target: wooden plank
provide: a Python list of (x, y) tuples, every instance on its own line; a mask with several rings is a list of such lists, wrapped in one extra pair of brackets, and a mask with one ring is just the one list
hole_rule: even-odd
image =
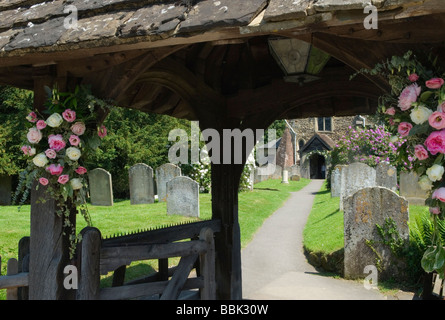
[[(24, 237), (19, 241), (18, 260), (18, 268), (19, 266), (18, 272), (29, 272), (29, 267), (30, 237)], [(27, 287), (22, 287), (18, 288), (18, 299), (21, 300), (28, 300), (29, 298), (29, 288)]]
[(112, 286), (112, 287), (116, 287), (121, 286), (124, 284), (126, 271), (126, 265), (123, 265), (115, 270), (113, 275)]
[(121, 245), (127, 245), (133, 243), (146, 243), (144, 244), (157, 243), (172, 242), (191, 238), (199, 235), (201, 229), (207, 227), (211, 228), (215, 234), (221, 230), (221, 225), (220, 220), (210, 220), (208, 221), (204, 221), (193, 223), (175, 226), (154, 230), (134, 234), (125, 236), (111, 238), (103, 240), (102, 247), (113, 247)]
[(25, 272), (23, 273), (19, 273), (14, 275), (8, 276), (1, 276), (0, 279), (0, 289), (19, 288), (19, 287), (28, 286), (29, 284), (29, 273)]
[[(170, 281), (161, 281), (159, 282), (138, 284), (132, 285), (125, 285), (120, 287), (108, 288), (103, 288), (100, 293), (100, 300), (117, 300), (134, 299), (151, 296), (157, 294), (161, 294), (165, 289)], [(183, 287), (184, 290), (186, 290), (198, 288), (202, 288), (204, 283), (202, 278), (198, 277), (199, 278), (191, 278), (187, 279)]]
[[(15, 259), (13, 258), (9, 260), (7, 266), (7, 276), (13, 276), (18, 274), (18, 261)], [(17, 288), (10, 288), (7, 290), (6, 299), (7, 300), (18, 300), (18, 293)]]
[(204, 287), (201, 291), (201, 300), (216, 300), (216, 291), (215, 268), (215, 254), (214, 235), (211, 229), (206, 228), (201, 231), (200, 235), (200, 239), (206, 242), (208, 248), (206, 253), (200, 256), (201, 265), (201, 269), (202, 275), (204, 279)]
[(194, 254), (199, 254), (205, 252), (207, 248), (205, 241), (191, 241), (189, 242), (182, 242), (166, 244), (160, 244), (138, 245), (122, 247), (112, 247), (102, 248), (100, 255), (100, 271), (102, 275), (114, 270), (123, 265), (130, 265), (131, 262), (135, 261), (155, 259), (164, 259), (173, 257), (177, 257)]
[(100, 255), (101, 237), (99, 229), (88, 227), (82, 231), (82, 237), (80, 253), (80, 277), (79, 286), (77, 292), (77, 300), (95, 300), (99, 299), (100, 287)]
[(198, 256), (197, 254), (193, 254), (188, 256), (182, 257), (178, 265), (178, 267), (175, 273), (172, 277), (164, 291), (160, 299), (161, 300), (177, 300), (180, 294), (180, 293), (184, 286)]

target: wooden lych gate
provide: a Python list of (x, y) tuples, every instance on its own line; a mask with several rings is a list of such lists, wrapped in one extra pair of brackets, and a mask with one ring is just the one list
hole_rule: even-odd
[[(216, 298), (214, 233), (220, 231), (220, 222), (215, 220), (206, 221), (175, 226), (123, 236), (103, 239), (99, 230), (90, 226), (82, 230), (82, 240), (79, 244), (77, 258), (73, 266), (76, 274), (65, 272), (64, 286), (70, 287), (73, 291), (73, 298), (77, 300), (111, 300), (144, 299), (176, 300), (180, 297), (181, 292), (185, 293), (185, 298), (190, 299), (214, 300)], [(27, 300), (29, 283), (29, 236), (20, 240), (19, 249), (20, 270), (19, 263), (16, 259), (9, 259), (7, 268), (8, 272), (6, 276), (0, 276), (0, 289), (7, 289), (7, 300)], [(154, 260), (158, 260), (158, 272), (141, 278), (125, 282), (125, 273), (127, 266), (136, 261)], [(100, 288), (100, 275), (108, 275), (109, 271), (113, 273), (112, 287), (106, 288)], [(169, 268), (168, 258), (181, 257), (177, 266)], [(191, 276), (192, 269), (196, 269), (195, 273)]]
[[(57, 85), (61, 91), (73, 90), (79, 84), (90, 85), (95, 96), (112, 100), (119, 106), (191, 120), (198, 120), (201, 130), (211, 129), (224, 137), (224, 130), (266, 129), (277, 119), (342, 116), (375, 113), (378, 97), (391, 88), (384, 78), (363, 75), (350, 80), (351, 74), (362, 68), (371, 68), (377, 63), (394, 55), (404, 54), (407, 50), (432, 51), (444, 62), (445, 8), (442, 0), (371, 0), (372, 8), (377, 14), (378, 29), (370, 29), (364, 22), (369, 1), (317, 0), (248, 0), (199, 0), (195, 1), (137, 0), (84, 1), (80, 0), (12, 0), (0, 2), (0, 83), (34, 91), (34, 107), (42, 111), (46, 97), (44, 87)], [(212, 219), (220, 222), (220, 231), (215, 233), (215, 278), (217, 299), (242, 299), (241, 250), (238, 204), (239, 181), (250, 149), (243, 143), (241, 163), (212, 161)], [(55, 215), (55, 203), (50, 199), (44, 203), (35, 202), (42, 195), (40, 190), (32, 193), (31, 228), (29, 246), (29, 274), (20, 273), (15, 277), (28, 282), (29, 299), (72, 299), (72, 293), (63, 289), (63, 269), (70, 263), (68, 251), (69, 241), (63, 234), (63, 221)], [(288, 74), (293, 63), (302, 57), (291, 45), (272, 50), (272, 42), (289, 39), (298, 47), (321, 49), (306, 52), (309, 57), (300, 73)], [(146, 244), (128, 247), (131, 253), (123, 263), (143, 257)], [(222, 139), (219, 144), (221, 160), (227, 151), (234, 161), (235, 143), (224, 147)], [(103, 240), (100, 251), (125, 255), (123, 248), (110, 249)], [(180, 269), (189, 270), (192, 258), (183, 258)], [(178, 245), (163, 244), (162, 251), (167, 253)], [(176, 296), (179, 286), (167, 283), (165, 289), (174, 291)], [(102, 295), (95, 284), (91, 289), (95, 298)], [(77, 22), (78, 28), (71, 28), (66, 19)], [(113, 268), (120, 263), (116, 257)]]

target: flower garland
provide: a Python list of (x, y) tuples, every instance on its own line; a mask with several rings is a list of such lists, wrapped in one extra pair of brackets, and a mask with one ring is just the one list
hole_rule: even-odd
[(33, 183), (37, 180), (36, 188), (45, 187), (47, 198), (55, 199), (57, 207), (57, 215), (64, 218), (64, 228), (69, 231), (71, 259), (73, 257), (76, 244), (80, 239), (80, 234), (76, 236), (74, 224), (70, 221), (71, 211), (74, 206), (78, 209), (90, 226), (91, 222), (86, 205), (88, 192), (85, 163), (89, 153), (99, 147), (102, 138), (107, 135), (107, 129), (102, 125), (98, 125), (98, 112), (104, 113), (108, 107), (106, 103), (93, 97), (85, 87), (77, 87), (74, 93), (62, 93), (55, 89), (46, 88), (49, 97), (47, 101), (45, 110), (42, 115), (37, 111), (31, 111), (26, 118), (29, 129), (26, 136), (26, 141), (21, 150), (28, 160), (28, 165), (21, 175), (16, 195), (23, 191), (22, 203), (25, 200)]
[(378, 64), (371, 70), (361, 70), (360, 72), (375, 75), (379, 74), (385, 76), (388, 80), (392, 90), (391, 94), (380, 97), (378, 113), (389, 126), (389, 130), (407, 141), (401, 148), (405, 148), (406, 152), (399, 152), (400, 156), (406, 158), (398, 160), (407, 162), (411, 161), (413, 169), (419, 176), (419, 186), (429, 194), (425, 202), (428, 206), (433, 220), (433, 231), (431, 242), (422, 259), (421, 264), (426, 272), (438, 272), (443, 278), (445, 265), (445, 252), (444, 245), (437, 222), (438, 218), (443, 220), (445, 216), (445, 181), (444, 172), (445, 136), (445, 74), (441, 71), (436, 60), (430, 56), (423, 59), (427, 63), (422, 63), (412, 51), (408, 51), (405, 55), (393, 57), (384, 63)]

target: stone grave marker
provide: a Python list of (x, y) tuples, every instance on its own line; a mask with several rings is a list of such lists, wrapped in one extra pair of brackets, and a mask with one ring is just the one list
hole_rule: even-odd
[(112, 179), (111, 174), (107, 171), (101, 168), (97, 168), (88, 172), (91, 205), (100, 206), (113, 206), (113, 200)]
[(11, 176), (5, 175), (0, 175), (0, 205), (11, 205), (12, 201), (11, 195), (12, 189), (12, 187)]
[(167, 163), (162, 165), (156, 169), (156, 179), (158, 199), (159, 202), (164, 202), (166, 201), (167, 191), (166, 193), (167, 186), (167, 182), (168, 182), (172, 179), (178, 176), (181, 176), (181, 169), (176, 165), (169, 163)]
[(418, 182), (419, 176), (414, 172), (400, 172), (400, 181), (399, 185), (400, 191), (400, 195), (406, 198), (410, 204), (419, 205), (424, 205), (427, 198), (428, 197), (427, 192), (421, 189)]
[(386, 162), (381, 162), (377, 165), (376, 170), (376, 185), (379, 186), (387, 188), (391, 190), (396, 191), (397, 189), (397, 169), (393, 166)]
[(336, 165), (331, 174), (331, 197), (340, 197), (341, 189), (341, 176), (343, 168), (347, 166), (345, 165)]
[(363, 188), (376, 186), (376, 172), (374, 168), (370, 167), (363, 163), (355, 162), (343, 168), (341, 172), (341, 180), (340, 203), (340, 210), (343, 210), (343, 202), (347, 197), (353, 195), (357, 191)]
[(139, 163), (132, 166), (129, 170), (129, 180), (130, 202), (132, 205), (143, 204), (149, 204), (154, 203), (154, 192), (153, 169), (145, 163)]
[(186, 176), (178, 176), (167, 182), (167, 195), (166, 199), (167, 205), (167, 215), (175, 214), (190, 217), (199, 217), (199, 183)]
[(404, 198), (397, 195), (394, 191), (381, 187), (372, 187), (359, 190), (344, 200), (344, 239), (345, 243), (344, 252), (344, 276), (351, 279), (364, 278), (369, 274), (364, 271), (369, 266), (381, 267), (383, 269), (378, 271), (378, 279), (387, 279), (391, 277), (397, 278), (402, 275), (401, 271), (403, 267), (393, 254), (388, 245), (382, 244), (382, 239), (379, 235), (377, 225), (383, 227), (387, 221), (392, 221), (398, 233), (401, 238), (407, 240), (409, 235), (408, 218), (409, 220), (408, 203)]

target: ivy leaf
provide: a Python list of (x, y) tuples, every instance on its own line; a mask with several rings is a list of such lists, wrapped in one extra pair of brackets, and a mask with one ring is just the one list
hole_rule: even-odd
[(419, 125), (415, 125), (411, 130), (410, 129), (409, 136), (412, 136), (424, 134), (428, 132), (429, 128), (429, 123), (427, 122), (424, 123)]
[(422, 102), (426, 102), (434, 92), (430, 91), (425, 91), (427, 92), (422, 93), (420, 97), (420, 101)]

